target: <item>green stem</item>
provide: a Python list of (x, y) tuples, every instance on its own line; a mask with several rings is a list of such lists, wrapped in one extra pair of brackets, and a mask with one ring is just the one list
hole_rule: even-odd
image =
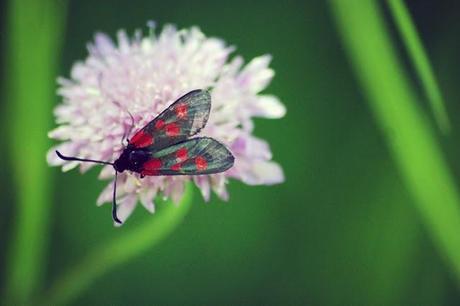
[(448, 133), (450, 130), (450, 123), (441, 92), (438, 85), (428, 58), (416, 28), (406, 7), (403, 0), (387, 0), (390, 9), (404, 43), (408, 51), (411, 60), (422, 83), (425, 93), (428, 98), (435, 119), (439, 127), (444, 133)]
[(330, 0), (333, 15), (336, 20), (338, 29), (358, 80), (386, 140), (406, 186), (414, 198), (416, 206), (427, 228), (440, 252), (452, 266), (456, 276), (460, 279), (460, 198), (454, 179), (435, 136), (435, 132), (421, 110), (408, 78), (402, 67), (383, 21), (382, 13), (376, 1), (348, 0)]
[(116, 238), (92, 251), (79, 263), (62, 276), (57, 279), (39, 304), (44, 305), (66, 305), (70, 302), (90, 286), (95, 280), (116, 267), (138, 256), (148, 249), (151, 249), (172, 232), (181, 222), (191, 206), (192, 192), (191, 184), (188, 184), (185, 193), (179, 206), (177, 207), (170, 202), (166, 203), (164, 207), (147, 221), (129, 232), (119, 234)]
[(14, 219), (12, 234), (8, 251), (5, 280), (5, 290), (2, 301), (8, 305), (20, 305), (27, 304), (30, 297), (38, 290), (43, 277), (48, 239), (51, 196), (51, 175), (45, 160), (46, 152), (51, 144), (46, 135), (52, 124), (52, 109), (55, 99), (55, 81), (59, 60), (65, 17), (65, 1), (45, 1), (11, 0), (7, 7), (7, 30), (5, 86), (6, 113), (4, 119), (5, 128), (9, 146), (8, 151), (12, 164), (17, 210)]

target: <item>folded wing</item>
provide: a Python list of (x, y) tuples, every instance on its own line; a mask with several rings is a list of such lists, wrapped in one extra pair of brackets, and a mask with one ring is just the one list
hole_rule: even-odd
[(153, 151), (157, 151), (183, 141), (199, 132), (205, 125), (209, 116), (211, 105), (211, 98), (209, 92), (205, 90), (194, 90), (181, 97), (173, 103), (164, 111), (135, 134), (129, 141), (129, 146), (136, 148), (147, 148)]
[(225, 171), (233, 166), (234, 158), (231, 152), (221, 143), (211, 138), (204, 137), (193, 138), (152, 153), (150, 159), (144, 163), (141, 175), (195, 175), (219, 173)]

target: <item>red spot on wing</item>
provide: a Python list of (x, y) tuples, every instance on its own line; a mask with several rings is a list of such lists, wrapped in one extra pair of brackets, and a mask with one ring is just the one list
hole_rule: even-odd
[(162, 161), (160, 159), (156, 158), (152, 159), (151, 159), (144, 163), (143, 168), (146, 170), (158, 170), (162, 165)]
[(159, 159), (155, 159), (157, 158), (149, 160), (144, 163), (142, 172), (141, 170), (141, 175), (156, 175), (158, 174), (158, 170), (162, 167), (162, 161)]
[(181, 104), (176, 107), (176, 114), (177, 118), (182, 119), (186, 118), (187, 116), (187, 105), (183, 104)]
[(181, 163), (176, 163), (178, 164), (175, 164), (171, 166), (171, 170), (176, 171), (180, 171), (181, 167)]
[(164, 120), (159, 119), (155, 124), (155, 128), (158, 129), (162, 129), (165, 125), (165, 124)]
[(180, 161), (185, 161), (188, 157), (188, 150), (184, 147), (182, 148), (180, 148), (176, 153), (176, 158)]
[(177, 136), (180, 132), (180, 127), (175, 123), (170, 123), (165, 126), (165, 128), (167, 136)]
[(205, 158), (201, 156), (199, 156), (195, 158), (195, 162), (197, 170), (202, 171), (207, 169), (208, 165), (208, 164)]
[(129, 143), (133, 145), (133, 146), (137, 148), (141, 148), (146, 147), (152, 144), (154, 140), (152, 136), (146, 133), (142, 130), (141, 130), (135, 134), (131, 139)]
[(152, 176), (157, 175), (159, 174), (158, 170), (143, 170), (140, 172), (141, 176)]

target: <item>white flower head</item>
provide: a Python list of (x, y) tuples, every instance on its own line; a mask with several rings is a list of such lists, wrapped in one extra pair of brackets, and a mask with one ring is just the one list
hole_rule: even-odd
[[(94, 42), (88, 45), (89, 55), (84, 62), (77, 62), (73, 67), (69, 79), (59, 78), (59, 94), (64, 100), (54, 109), (58, 127), (48, 133), (50, 137), (62, 142), (50, 150), (47, 157), (49, 164), (62, 166), (64, 172), (79, 165), (82, 173), (95, 164), (63, 161), (56, 156), (55, 149), (67, 155), (113, 162), (119, 157), (123, 149), (121, 139), (128, 133), (132, 124), (131, 113), (135, 123), (133, 131), (140, 129), (179, 97), (194, 89), (211, 88), (212, 108), (207, 125), (200, 132), (200, 136), (209, 136), (225, 144), (235, 156), (235, 165), (224, 173), (200, 176), (149, 176), (142, 179), (135, 173), (122, 172), (117, 179), (118, 216), (124, 222), (139, 202), (151, 213), (155, 212), (154, 198), (160, 193), (178, 203), (183, 193), (185, 181), (193, 180), (200, 190), (204, 198), (208, 202), (212, 190), (222, 199), (228, 199), (226, 188), (227, 179), (231, 177), (252, 185), (281, 183), (284, 179), (282, 170), (277, 163), (273, 162), (269, 146), (266, 142), (252, 135), (253, 117), (279, 118), (285, 115), (285, 108), (276, 96), (259, 94), (271, 81), (275, 71), (269, 68), (270, 55), (259, 56), (243, 67), (243, 59), (239, 56), (228, 59), (234, 48), (217, 38), (208, 38), (196, 27), (178, 31), (174, 26), (166, 25), (157, 37), (153, 31), (145, 38), (138, 30), (132, 39), (123, 31), (119, 31), (116, 44), (105, 34), (96, 34)], [(113, 181), (102, 192), (97, 201), (98, 204), (112, 202)], [(108, 165), (101, 170), (100, 179), (114, 179), (114, 169)]]

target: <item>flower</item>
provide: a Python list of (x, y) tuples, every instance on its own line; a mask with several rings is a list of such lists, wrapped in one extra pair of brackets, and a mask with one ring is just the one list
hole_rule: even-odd
[[(94, 42), (88, 45), (89, 55), (87, 59), (74, 65), (69, 79), (59, 78), (59, 94), (64, 101), (54, 109), (58, 127), (49, 133), (49, 137), (63, 142), (49, 150), (47, 157), (49, 164), (62, 166), (63, 171), (67, 171), (79, 165), (83, 173), (95, 164), (63, 161), (54, 154), (56, 149), (67, 155), (113, 162), (121, 154), (123, 147), (121, 140), (131, 127), (133, 117), (135, 124), (133, 131), (143, 127), (178, 97), (194, 89), (211, 88), (212, 106), (208, 123), (199, 134), (212, 137), (226, 145), (235, 156), (235, 166), (223, 173), (196, 177), (184, 176), (177, 177), (159, 176), (145, 177), (141, 181), (136, 173), (120, 173), (117, 181), (118, 203), (118, 216), (124, 222), (139, 202), (151, 213), (155, 211), (154, 198), (160, 193), (177, 203), (183, 194), (185, 181), (193, 180), (200, 190), (204, 198), (208, 202), (212, 189), (221, 199), (228, 200), (226, 187), (227, 179), (231, 177), (250, 185), (275, 184), (284, 181), (282, 168), (273, 161), (268, 143), (252, 135), (253, 117), (280, 118), (285, 114), (285, 108), (276, 96), (259, 94), (270, 82), (275, 72), (269, 68), (270, 56), (266, 55), (255, 58), (244, 66), (241, 56), (229, 57), (234, 49), (219, 38), (208, 38), (196, 27), (178, 31), (173, 25), (166, 25), (157, 37), (152, 25), (148, 37), (142, 37), (141, 31), (136, 31), (133, 38), (129, 38), (125, 31), (118, 31), (117, 45), (105, 34), (96, 34)], [(97, 203), (101, 204), (112, 201), (112, 181), (99, 196)], [(113, 166), (105, 166), (100, 173), (100, 179), (114, 179)]]

